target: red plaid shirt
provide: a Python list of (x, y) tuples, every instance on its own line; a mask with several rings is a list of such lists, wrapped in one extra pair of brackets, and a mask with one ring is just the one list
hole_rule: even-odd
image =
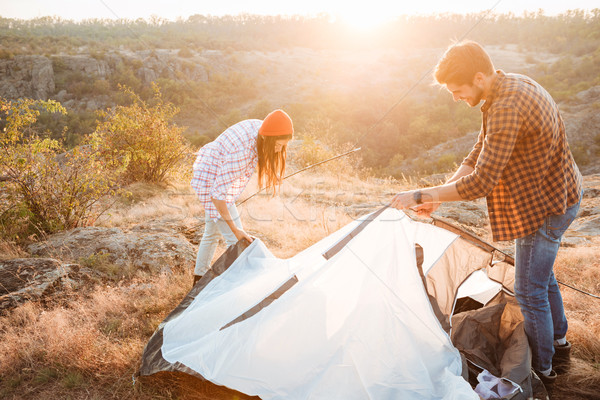
[(212, 202), (212, 198), (226, 201), (228, 205), (235, 202), (247, 185), (256, 168), (258, 160), (256, 149), (256, 140), (262, 121), (253, 119), (242, 121), (228, 128), (212, 142), (205, 145), (198, 152), (193, 168), (193, 174), (191, 185), (203, 204), (207, 215), (212, 219), (216, 219), (221, 216)]
[(458, 180), (455, 185), (461, 197), (468, 200), (486, 196), (489, 215), (494, 240), (509, 240), (526, 236), (540, 228), (546, 216), (564, 214), (567, 207), (578, 203), (581, 193), (582, 178), (568, 146), (564, 124), (556, 104), (546, 90), (526, 76), (497, 71), (498, 75), (481, 110), (483, 114), (482, 125), (478, 141), (463, 163), (474, 168), (474, 172)]

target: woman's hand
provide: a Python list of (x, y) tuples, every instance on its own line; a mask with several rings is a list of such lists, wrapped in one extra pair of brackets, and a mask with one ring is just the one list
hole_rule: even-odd
[(238, 241), (242, 239), (246, 239), (249, 243), (252, 243), (254, 239), (244, 231), (240, 229), (235, 229), (233, 232), (236, 237)]

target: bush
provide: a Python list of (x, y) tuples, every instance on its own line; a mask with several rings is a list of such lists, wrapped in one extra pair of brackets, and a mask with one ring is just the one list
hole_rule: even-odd
[(188, 47), (184, 47), (178, 51), (178, 56), (188, 58), (193, 56), (193, 54)]
[[(328, 125), (328, 121), (310, 121), (303, 133), (299, 147), (289, 155), (288, 160), (298, 164), (302, 167), (306, 167), (329, 159), (346, 152), (352, 150), (351, 143), (346, 143), (341, 145), (335, 140), (332, 127)], [(361, 161), (359, 155), (355, 154), (349, 155), (326, 163), (319, 167), (322, 171), (324, 169), (334, 174), (344, 173), (350, 175), (355, 174)], [(317, 132), (321, 134), (319, 138)]]
[(106, 195), (115, 194), (115, 179), (119, 172), (118, 168), (109, 168), (97, 148), (90, 144), (77, 147), (65, 153), (62, 144), (56, 140), (40, 137), (32, 127), (40, 113), (40, 109), (52, 112), (65, 114), (66, 110), (57, 102), (26, 99), (22, 99), (14, 103), (0, 98), (0, 110), (6, 117), (6, 126), (0, 138), (0, 174), (3, 178), (0, 182), (0, 221), (3, 235), (10, 238), (21, 239), (32, 234), (44, 234), (91, 224), (107, 207), (98, 207), (99, 200)]
[(206, 144), (212, 141), (212, 139), (206, 135), (197, 133), (191, 135), (190, 136), (189, 134), (187, 138), (193, 148), (198, 149), (205, 145)]
[(581, 142), (576, 142), (571, 147), (571, 151), (575, 161), (579, 166), (585, 166), (590, 163), (589, 146)]
[(156, 183), (165, 182), (171, 172), (175, 172), (189, 151), (182, 135), (183, 128), (179, 127), (171, 122), (180, 109), (169, 103), (164, 103), (158, 86), (154, 85), (154, 92), (153, 105), (146, 103), (129, 88), (122, 88), (123, 94), (131, 99), (132, 104), (128, 106), (118, 106), (105, 112), (100, 113), (102, 120), (93, 135), (95, 144), (101, 147), (110, 164), (118, 165), (122, 162), (125, 166), (125, 170), (121, 178), (124, 183), (130, 183), (142, 181)]
[(109, 79), (112, 86), (116, 89), (121, 86), (125, 86), (133, 89), (134, 90), (140, 90), (142, 87), (142, 81), (136, 76), (135, 72), (138, 69), (131, 65), (132, 66), (125, 65), (122, 61), (116, 65), (115, 72), (111, 75)]
[(11, 52), (4, 49), (0, 49), (0, 59), (8, 60), (12, 60), (14, 58), (14, 54)]
[(456, 169), (458, 164), (460, 160), (454, 153), (445, 153), (440, 156), (435, 163), (435, 169), (431, 172), (447, 172)]

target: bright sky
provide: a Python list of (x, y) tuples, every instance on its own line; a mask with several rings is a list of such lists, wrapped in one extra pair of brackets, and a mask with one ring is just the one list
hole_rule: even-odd
[(65, 19), (79, 20), (89, 18), (124, 18), (128, 19), (147, 18), (154, 15), (171, 20), (181, 17), (186, 18), (193, 14), (214, 15), (236, 14), (245, 13), (269, 15), (285, 14), (314, 15), (322, 12), (339, 16), (357, 25), (368, 26), (400, 14), (429, 14), (437, 12), (468, 13), (484, 11), (495, 6), (494, 11), (500, 13), (512, 12), (520, 16), (524, 10), (535, 11), (541, 8), (549, 15), (560, 13), (568, 9), (580, 9), (589, 10), (600, 7), (597, 0), (545, 0), (423, 0), (411, 1), (377, 0), (365, 0), (358, 2), (335, 0), (302, 0), (298, 1), (266, 0), (0, 0), (0, 16), (7, 18), (29, 19), (49, 15), (59, 16)]

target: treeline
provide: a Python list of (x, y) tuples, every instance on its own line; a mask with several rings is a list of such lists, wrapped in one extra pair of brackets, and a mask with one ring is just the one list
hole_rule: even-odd
[(175, 21), (154, 17), (149, 19), (125, 20), (92, 19), (77, 22), (56, 17), (44, 17), (28, 20), (0, 18), (0, 35), (3, 51), (14, 54), (35, 52), (53, 54), (86, 45), (95, 47), (98, 51), (113, 49), (122, 46), (132, 50), (143, 50), (149, 44), (158, 48), (179, 49), (183, 48), (198, 49), (273, 50), (297, 46), (301, 47), (331, 49), (365, 48), (414, 48), (446, 46), (449, 38), (461, 38), (468, 29), (470, 38), (489, 44), (514, 43), (525, 48), (580, 56), (595, 51), (599, 39), (600, 7), (590, 11), (573, 10), (554, 16), (545, 15), (543, 11), (525, 13), (521, 15), (488, 13), (456, 14), (442, 14), (427, 16), (402, 16), (373, 30), (370, 34), (358, 33), (344, 22), (325, 14), (310, 17), (300, 16), (263, 16), (247, 14), (232, 16), (213, 16), (197, 15)]

